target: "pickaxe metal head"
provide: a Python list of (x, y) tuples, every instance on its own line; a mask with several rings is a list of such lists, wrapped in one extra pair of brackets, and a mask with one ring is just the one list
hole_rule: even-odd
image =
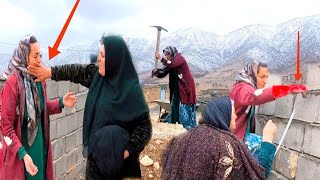
[(151, 26), (149, 27), (153, 27), (157, 28), (158, 31), (161, 31), (162, 29), (166, 31), (167, 33), (168, 31), (166, 29), (160, 26)]

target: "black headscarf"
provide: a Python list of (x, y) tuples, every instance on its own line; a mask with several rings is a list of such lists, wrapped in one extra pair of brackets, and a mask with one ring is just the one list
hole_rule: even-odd
[(132, 61), (131, 55), (125, 42), (120, 36), (107, 36), (102, 39), (105, 50), (105, 76), (101, 76), (98, 71), (96, 73), (91, 83), (86, 101), (84, 113), (83, 142), (84, 146), (84, 150), (83, 152), (85, 157), (92, 152), (92, 149), (96, 141), (94, 133), (106, 126), (113, 125), (117, 125), (121, 127), (127, 127), (134, 123), (133, 121), (143, 114), (148, 112), (149, 110), (145, 100), (143, 92), (139, 82), (138, 76)]
[(215, 127), (226, 131), (230, 131), (230, 127), (229, 129), (230, 124), (232, 109), (232, 103), (230, 98), (228, 97), (218, 97), (208, 103), (206, 107), (204, 109), (202, 113), (202, 123), (208, 124)]

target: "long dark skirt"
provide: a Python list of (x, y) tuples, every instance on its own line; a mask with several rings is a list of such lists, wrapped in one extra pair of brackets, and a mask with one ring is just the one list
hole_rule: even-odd
[(101, 173), (101, 172), (95, 161), (94, 157), (90, 154), (87, 159), (86, 172), (86, 180), (120, 180), (126, 177), (141, 178), (141, 175), (140, 164), (138, 160), (138, 155), (130, 155), (124, 162), (124, 166), (120, 174), (113, 175), (113, 177), (108, 177)]

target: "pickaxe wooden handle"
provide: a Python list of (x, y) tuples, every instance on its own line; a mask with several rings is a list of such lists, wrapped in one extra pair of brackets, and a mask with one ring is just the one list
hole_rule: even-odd
[[(153, 27), (157, 28), (157, 38), (156, 47), (156, 51), (158, 51), (159, 53), (160, 41), (161, 31), (162, 29), (166, 31), (167, 33), (168, 31), (166, 29), (160, 26), (151, 26), (149, 27)], [(155, 58), (155, 65), (154, 69), (157, 70), (157, 66), (158, 62), (157, 58)]]

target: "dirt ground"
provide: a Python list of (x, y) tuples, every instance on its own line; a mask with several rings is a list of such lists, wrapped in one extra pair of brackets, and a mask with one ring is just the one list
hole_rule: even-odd
[[(140, 159), (147, 155), (150, 159), (152, 159), (154, 163), (151, 165), (146, 167), (141, 164), (142, 178), (143, 179), (160, 179), (161, 175), (162, 165), (161, 156), (163, 151), (172, 137), (185, 132), (185, 129), (181, 128), (183, 127), (179, 125), (174, 125), (162, 123), (157, 123), (159, 124), (153, 124), (153, 131), (154, 131), (152, 139), (140, 155)], [(156, 166), (157, 163), (159, 163), (159, 170)], [(157, 134), (155, 133), (160, 132)], [(165, 133), (168, 132), (167, 134)]]
[[(142, 165), (141, 164), (142, 179), (161, 179), (161, 172), (162, 168), (161, 155), (164, 149), (171, 138), (153, 138), (146, 148), (145, 149), (141, 154), (141, 158), (146, 155), (152, 159), (154, 163), (157, 162), (160, 164), (159, 169), (155, 168), (154, 165), (153, 165), (146, 167)], [(162, 143), (158, 144), (156, 144), (160, 142)]]
[[(142, 179), (152, 179), (156, 180), (161, 179), (161, 175), (162, 165), (161, 159), (162, 153), (165, 148), (170, 140), (174, 137), (186, 132), (186, 129), (183, 128), (182, 125), (178, 124), (173, 124), (163, 123), (159, 122), (159, 116), (158, 107), (155, 105), (151, 105), (150, 110), (151, 108), (151, 115), (153, 131), (152, 139), (151, 140), (144, 150), (142, 151), (140, 155), (140, 159), (144, 157), (146, 155), (151, 159), (153, 160), (153, 165), (147, 166), (143, 166), (141, 163)], [(159, 168), (158, 170), (156, 166), (157, 162), (159, 163)], [(197, 114), (197, 119), (199, 119), (200, 115), (201, 114)]]

